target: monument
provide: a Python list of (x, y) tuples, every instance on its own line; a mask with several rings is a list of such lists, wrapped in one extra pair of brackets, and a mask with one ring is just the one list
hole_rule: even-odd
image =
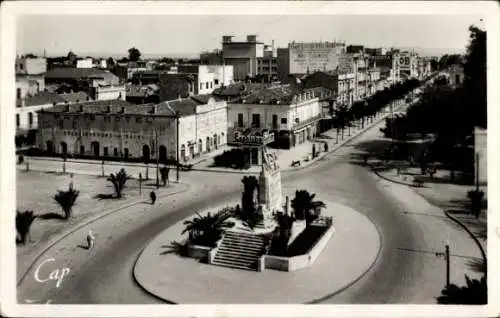
[(276, 227), (276, 223), (274, 219), (273, 214), (283, 209), (282, 202), (281, 174), (277, 160), (276, 155), (267, 153), (266, 148), (262, 146), (262, 169), (259, 177), (258, 200), (257, 212), (260, 216), (260, 220), (256, 227), (260, 229), (272, 230)]

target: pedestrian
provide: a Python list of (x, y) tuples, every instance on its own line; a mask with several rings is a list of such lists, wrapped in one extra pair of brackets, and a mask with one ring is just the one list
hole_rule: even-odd
[(151, 201), (151, 203), (153, 206), (156, 200), (156, 193), (153, 191), (151, 191), (150, 195)]
[(88, 245), (87, 249), (89, 250), (93, 248), (94, 244), (95, 238), (92, 232), (92, 230), (89, 230), (86, 238), (87, 240)]

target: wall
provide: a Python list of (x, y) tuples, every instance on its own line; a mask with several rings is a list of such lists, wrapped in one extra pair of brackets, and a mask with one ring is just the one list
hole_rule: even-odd
[[(20, 124), (17, 128), (26, 130), (31, 129), (37, 129), (38, 127), (38, 116), (37, 111), (41, 109), (45, 109), (49, 108), (53, 106), (52, 104), (47, 104), (43, 105), (40, 105), (20, 107), (16, 107), (15, 111), (16, 115), (19, 115)], [(30, 112), (32, 115), (32, 125), (29, 124), (29, 122)]]
[(267, 255), (262, 256), (266, 269), (273, 269), (283, 271), (294, 271), (308, 267), (312, 266), (326, 246), (328, 242), (334, 233), (334, 228), (332, 225), (323, 235), (320, 239), (310, 251), (306, 254), (293, 257), (282, 257)]
[[(226, 86), (228, 86), (234, 82), (234, 67), (231, 65), (207, 65), (209, 72), (213, 73), (214, 84), (214, 88), (219, 88), (223, 84)], [(215, 83), (215, 80), (217, 80), (217, 83)]]
[(47, 72), (47, 62), (45, 58), (20, 58), (16, 60), (16, 73), (19, 74), (36, 75), (41, 74)]
[(198, 71), (198, 83), (197, 81), (198, 89), (198, 94), (208, 94), (212, 93), (215, 88), (214, 83), (214, 74), (210, 72), (209, 73), (209, 68), (205, 65), (200, 65)]
[(93, 67), (93, 63), (92, 59), (84, 59), (80, 60), (77, 60), (76, 63), (76, 68), (91, 68)]
[(175, 118), (143, 115), (111, 114), (113, 115), (99, 114), (92, 116), (87, 114), (69, 113), (56, 114), (45, 112), (39, 114), (39, 148), (47, 151), (46, 141), (51, 140), (54, 144), (56, 152), (61, 153), (60, 142), (66, 142), (68, 146), (68, 153), (80, 154), (80, 145), (85, 146), (85, 155), (94, 155), (90, 144), (94, 141), (98, 141), (100, 145), (100, 155), (104, 154), (104, 147), (108, 147), (108, 155), (113, 156), (113, 149), (117, 148), (119, 155), (124, 155), (125, 148), (129, 148), (129, 157), (142, 158), (142, 145), (149, 145), (151, 152), (151, 158), (156, 158), (155, 129), (158, 136), (158, 147), (163, 144), (167, 149), (167, 156), (174, 159), (176, 155), (176, 133)]
[(291, 43), (288, 48), (289, 52), (289, 64), (290, 62), (289, 70), (290, 74), (301, 74), (312, 73), (316, 71), (334, 71), (339, 64), (339, 57), (343, 49), (342, 47), (334, 43)]
[(288, 48), (278, 48), (277, 51), (277, 75), (279, 80), (284, 80), (290, 73), (290, 65), (289, 52)]
[(125, 100), (126, 98), (126, 90), (125, 85), (119, 85), (121, 86), (116, 86), (96, 87), (95, 89), (93, 99), (96, 100), (114, 100), (118, 99)]

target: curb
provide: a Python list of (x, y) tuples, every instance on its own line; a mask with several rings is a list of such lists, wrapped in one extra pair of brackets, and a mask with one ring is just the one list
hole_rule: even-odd
[(373, 165), (370, 165), (372, 172), (380, 178), (386, 180), (386, 181), (402, 185), (407, 186), (413, 188), (428, 188), (430, 187), (422, 186), (421, 187), (408, 183), (407, 183), (400, 181), (394, 180), (383, 175), (378, 172)]
[[(115, 213), (122, 210), (144, 202), (149, 201), (147, 198), (142, 200), (138, 200), (124, 205), (114, 209), (110, 211), (106, 211), (91, 218), (83, 221), (67, 231), (59, 235), (50, 241), (34, 258), (30, 263), (31, 263), (25, 271), (17, 281), (16, 287), (20, 285), (23, 281), (34, 265), (46, 252), (56, 244), (62, 240), (76, 231), (87, 225), (107, 216)], [(158, 198), (162, 198), (189, 191), (192, 187), (188, 184), (182, 183), (178, 183), (186, 186), (186, 189), (170, 193), (159, 195)]]
[[(373, 260), (369, 266), (354, 279), (345, 285), (339, 288), (335, 291), (322, 297), (308, 301), (302, 304), (318, 304), (333, 297), (347, 289), (353, 285), (365, 276), (373, 267), (378, 260), (382, 249), (382, 237), (381, 232), (379, 228), (375, 222), (368, 216), (360, 211), (355, 209), (348, 205), (344, 205), (353, 210), (364, 217), (373, 225), (376, 230), (379, 240), (379, 245), (375, 256)], [(145, 287), (139, 281), (136, 276), (136, 267), (139, 260), (142, 255), (151, 243), (154, 240), (163, 233), (163, 232), (152, 238), (140, 252), (137, 257), (134, 263), (132, 271), (132, 276), (134, 280), (138, 287), (146, 293), (168, 304), (180, 304), (167, 299), (161, 297), (155, 294)], [(164, 230), (165, 232), (168, 228)], [(334, 235), (332, 235), (331, 240)]]

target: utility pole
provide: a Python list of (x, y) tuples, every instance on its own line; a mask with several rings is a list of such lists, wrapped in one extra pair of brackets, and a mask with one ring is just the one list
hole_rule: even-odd
[(450, 285), (450, 253), (449, 246), (448, 242), (445, 246), (445, 251), (444, 253), (440, 252), (436, 252), (436, 256), (438, 257), (442, 256), (445, 258), (446, 266), (446, 287), (449, 287)]
[(155, 137), (155, 143), (156, 167), (156, 187), (158, 190), (159, 186), (159, 159), (158, 150), (159, 152), (158, 143), (158, 136), (157, 132), (156, 127), (154, 127)]
[(178, 110), (176, 113), (176, 141), (177, 139), (176, 146), (176, 159), (177, 157), (176, 164), (176, 181), (179, 182), (179, 121), (180, 115)]

